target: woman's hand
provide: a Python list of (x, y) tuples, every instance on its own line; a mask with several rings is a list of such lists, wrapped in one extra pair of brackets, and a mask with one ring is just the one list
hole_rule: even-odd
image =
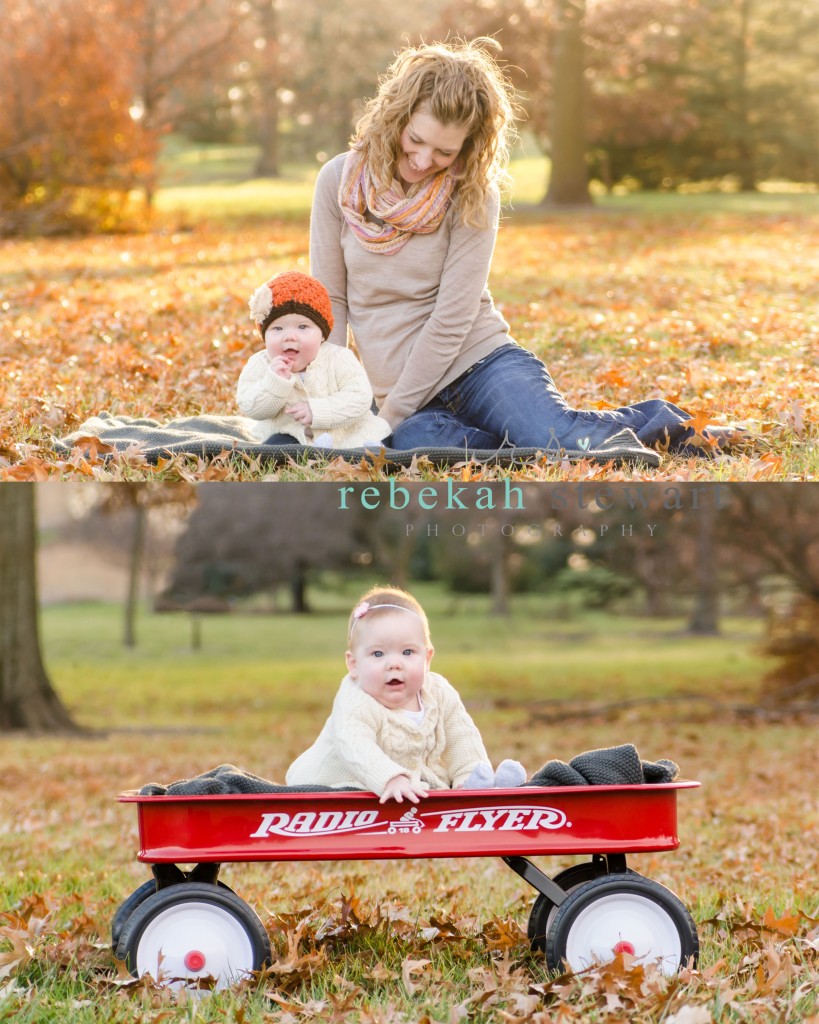
[(290, 415), (298, 422), (305, 426), (309, 426), (313, 420), (313, 415), (309, 403), (305, 401), (303, 401), (285, 408), (285, 412)]
[(409, 777), (402, 775), (398, 775), (389, 780), (378, 802), (384, 804), (390, 798), (401, 804), (405, 796), (410, 803), (418, 803), (419, 799), (427, 796), (429, 787), (423, 783), (413, 784)]

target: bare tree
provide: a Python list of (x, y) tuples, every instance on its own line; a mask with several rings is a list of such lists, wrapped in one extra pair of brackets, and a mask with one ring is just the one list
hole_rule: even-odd
[(84, 517), (75, 521), (62, 532), (70, 539), (86, 541), (92, 540), (98, 550), (104, 550), (107, 557), (113, 562), (127, 567), (127, 585), (123, 603), (123, 644), (127, 647), (137, 646), (137, 620), (141, 585), (149, 568), (154, 570), (170, 561), (171, 543), (181, 530), (181, 523), (197, 502), (197, 492), (193, 485), (182, 483), (168, 484), (124, 482), (95, 489), (90, 509)]
[[(175, 97), (182, 95), (185, 84), (215, 77), (215, 70), (223, 72), (230, 57), (230, 49), (242, 19), (241, 5), (233, 0), (176, 0), (172, 3), (159, 0), (113, 0), (118, 42), (125, 58), (131, 62), (131, 75), (136, 97), (132, 112), (150, 135), (168, 128), (184, 112), (175, 105)], [(156, 167), (152, 163), (144, 175), (145, 204), (151, 206), (156, 185)]]
[(771, 484), (757, 484), (752, 487), (737, 485), (731, 488), (735, 512), (731, 520), (733, 544), (740, 551), (753, 553), (754, 557), (763, 560), (771, 570), (786, 577), (797, 590), (813, 601), (819, 602), (819, 489), (814, 485), (787, 486)]
[(236, 485), (204, 484), (198, 488), (199, 503), (176, 547), (176, 565), (165, 597), (185, 604), (204, 595), (223, 598), (250, 595), (286, 584), (290, 590), (294, 612), (309, 612), (307, 584), (310, 571), (352, 566), (354, 557), (372, 549), (372, 542), (361, 527), (367, 513), (354, 509), (340, 514), (333, 501), (338, 491), (329, 485)]

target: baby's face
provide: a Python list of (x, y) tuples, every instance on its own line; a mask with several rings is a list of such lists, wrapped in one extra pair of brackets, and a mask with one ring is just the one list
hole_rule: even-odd
[(369, 619), (365, 615), (355, 623), (350, 648), (346, 655), (349, 673), (362, 689), (385, 707), (395, 710), (416, 710), (420, 709), (419, 696), (434, 650), (426, 646), (423, 625), (416, 616), (400, 611), (378, 613)]
[(321, 329), (311, 319), (300, 314), (288, 313), (279, 317), (268, 326), (265, 332), (265, 347), (270, 360), (280, 356), (285, 359), (292, 374), (303, 371), (316, 357), (323, 340)]

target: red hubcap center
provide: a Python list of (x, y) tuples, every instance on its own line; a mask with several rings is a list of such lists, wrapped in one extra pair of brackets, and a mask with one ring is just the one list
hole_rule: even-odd
[(187, 970), (192, 971), (200, 971), (205, 965), (206, 959), (203, 953), (197, 950), (191, 950), (184, 956), (184, 964)]
[(634, 955), (636, 951), (634, 946), (629, 942), (621, 939), (613, 948), (613, 952), (617, 955), (623, 954)]

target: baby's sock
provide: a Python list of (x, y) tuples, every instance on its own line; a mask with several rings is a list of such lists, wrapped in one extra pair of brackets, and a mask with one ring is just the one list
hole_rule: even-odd
[(462, 787), (464, 789), (473, 789), (492, 788), (493, 784), (493, 771), (491, 765), (486, 762), (479, 762), (472, 770)]
[(521, 763), (517, 761), (509, 759), (505, 759), (499, 765), (494, 775), (494, 788), (508, 788), (521, 786), (527, 779), (526, 771)]

